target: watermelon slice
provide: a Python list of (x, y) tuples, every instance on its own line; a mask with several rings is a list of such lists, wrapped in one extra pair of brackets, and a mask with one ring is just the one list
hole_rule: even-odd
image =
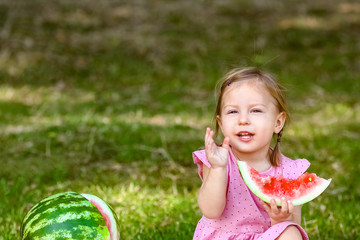
[(22, 240), (50, 239), (77, 240), (119, 240), (120, 236), (120, 228), (116, 214), (108, 204), (96, 196), (88, 194), (79, 194), (75, 192), (63, 192), (47, 197), (36, 204), (28, 211), (23, 220), (20, 231)]
[(281, 207), (281, 197), (291, 201), (294, 206), (306, 203), (312, 200), (318, 196), (329, 186), (331, 179), (326, 180), (313, 173), (305, 173), (296, 179), (290, 179), (284, 178), (281, 174), (275, 177), (269, 176), (265, 177), (261, 177), (257, 171), (249, 166), (243, 161), (238, 161), (238, 166), (244, 181), (251, 191), (262, 200), (269, 203), (271, 199), (275, 199), (277, 205)]

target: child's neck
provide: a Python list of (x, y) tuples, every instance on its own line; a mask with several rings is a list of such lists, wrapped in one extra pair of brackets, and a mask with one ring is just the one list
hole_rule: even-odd
[(263, 172), (267, 170), (271, 167), (270, 158), (270, 148), (269, 150), (255, 153), (247, 153), (234, 151), (232, 148), (232, 151), (234, 155), (237, 159), (241, 161), (245, 161), (249, 166), (253, 168), (257, 171), (259, 172)]

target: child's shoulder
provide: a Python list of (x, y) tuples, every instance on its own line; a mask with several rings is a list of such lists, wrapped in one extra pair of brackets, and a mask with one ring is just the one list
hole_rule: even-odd
[(284, 177), (289, 178), (296, 178), (300, 176), (302, 174), (309, 168), (310, 164), (310, 162), (306, 159), (296, 159), (294, 160), (287, 157), (281, 154), (280, 163), (278, 167), (277, 167), (280, 172)]
[(198, 168), (198, 173), (201, 179), (203, 179), (203, 165), (207, 166), (209, 169), (211, 166), (206, 157), (206, 155), (205, 150), (197, 150), (192, 153), (194, 163), (197, 164)]
[(206, 154), (204, 149), (200, 150), (197, 150), (192, 153), (193, 158), (195, 163), (199, 163), (201, 162), (205, 164), (206, 165), (211, 165), (208, 162), (207, 157), (206, 159)]

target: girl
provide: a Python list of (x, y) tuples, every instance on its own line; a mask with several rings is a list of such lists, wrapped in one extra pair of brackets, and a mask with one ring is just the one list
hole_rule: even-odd
[[(288, 178), (296, 178), (306, 171), (310, 164), (306, 159), (291, 160), (280, 153), (279, 146), (283, 129), (288, 113), (284, 97), (283, 90), (271, 75), (254, 68), (247, 68), (242, 70), (236, 69), (226, 75), (222, 82), (215, 113), (216, 123), (215, 133), (207, 127), (205, 138), (205, 150), (197, 151), (193, 153), (194, 162), (198, 165), (198, 172), (203, 182), (198, 197), (198, 203), (203, 215), (196, 228), (193, 239), (237, 239), (241, 240), (260, 239), (268, 240), (277, 239), (309, 239), (300, 225), (301, 219), (301, 206), (293, 206), (291, 202), (286, 199), (282, 199), (281, 207), (277, 207), (273, 199), (270, 204), (263, 202), (247, 188), (239, 172), (237, 165), (237, 160), (246, 161), (248, 165), (260, 172), (264, 176), (268, 175), (275, 176), (280, 174)], [(224, 136), (222, 145), (215, 144), (214, 139), (220, 129)], [(277, 140), (274, 148), (270, 147), (273, 135), (277, 135)]]

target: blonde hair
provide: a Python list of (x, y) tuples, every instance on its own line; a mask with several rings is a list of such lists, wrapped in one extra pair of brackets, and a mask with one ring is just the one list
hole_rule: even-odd
[[(279, 112), (284, 112), (287, 118), (289, 115), (285, 99), (284, 89), (278, 82), (275, 77), (268, 73), (262, 71), (254, 67), (248, 67), (250, 68), (239, 69), (235, 69), (226, 74), (223, 79), (219, 83), (220, 87), (217, 99), (217, 104), (215, 114), (215, 119), (216, 123), (215, 130), (215, 136), (217, 136), (220, 128), (219, 124), (216, 120), (217, 116), (221, 116), (222, 101), (225, 90), (231, 85), (236, 82), (240, 82), (246, 80), (255, 81), (262, 84), (269, 93), (276, 101), (276, 106)], [(270, 156), (270, 162), (272, 166), (278, 166), (280, 157), (280, 145), (282, 134), (283, 129), (278, 133), (276, 144)]]

